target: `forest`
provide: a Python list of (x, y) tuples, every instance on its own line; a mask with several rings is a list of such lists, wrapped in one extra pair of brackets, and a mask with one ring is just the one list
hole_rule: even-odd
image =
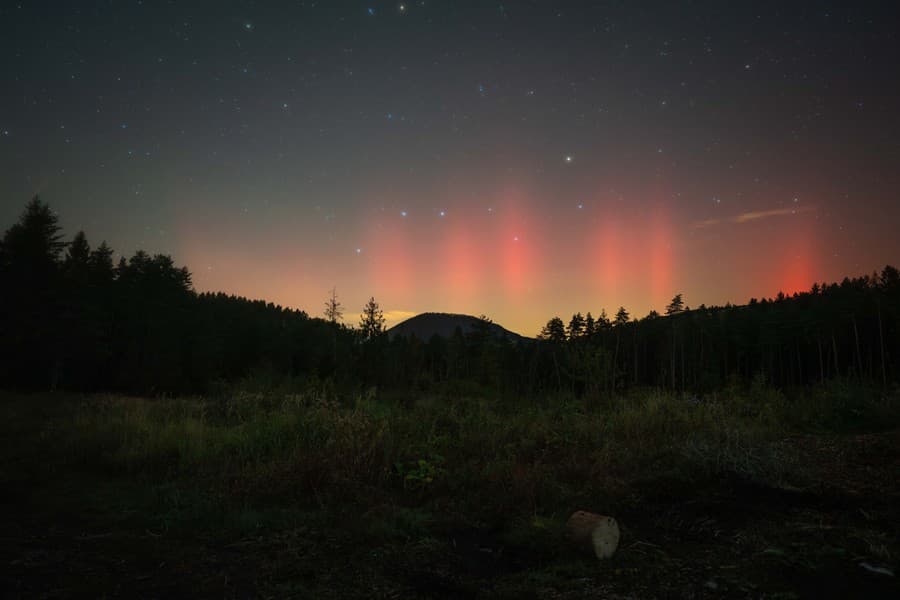
[(728, 385), (768, 384), (780, 388), (803, 387), (840, 379), (887, 387), (900, 374), (900, 272), (891, 265), (869, 275), (813, 285), (808, 292), (751, 300), (747, 304), (690, 308), (679, 293), (663, 311), (636, 318), (621, 306), (611, 318), (604, 310), (548, 320), (537, 340), (509, 341), (488, 333), (485, 328), (444, 338), (387, 337), (377, 301), (371, 299), (358, 326), (343, 323), (344, 307), (335, 293), (327, 299), (323, 319), (299, 310), (220, 293), (195, 292), (188, 268), (176, 265), (170, 256), (141, 252), (114, 262), (114, 251), (104, 241), (92, 247), (84, 231), (65, 240), (58, 216), (36, 196), (0, 241), (0, 334), (0, 379), (7, 388), (31, 390), (110, 391), (146, 394), (206, 394), (248, 377), (294, 388), (325, 381), (344, 389), (369, 388), (414, 392), (457, 386), (511, 396), (534, 396), (562, 392), (596, 398), (647, 386), (700, 396)]
[[(345, 324), (346, 308), (335, 290), (323, 295), (322, 317), (256, 300), (194, 290), (190, 272), (167, 256), (140, 252), (117, 260), (107, 243), (92, 244), (83, 231), (66, 240), (59, 217), (36, 197), (4, 234), (0, 246), (0, 432), (2, 438), (0, 585), (12, 597), (184, 597), (437, 598), (897, 597), (896, 558), (900, 553), (900, 498), (896, 475), (900, 462), (900, 276), (896, 268), (746, 304), (689, 308), (680, 293), (661, 312), (634, 319), (626, 308), (550, 318), (536, 339), (509, 337), (486, 317), (467, 317), (468, 330), (427, 339), (391, 334), (375, 297), (363, 307), (359, 323)], [(618, 522), (612, 556), (585, 552), (571, 540), (568, 515), (589, 514)]]

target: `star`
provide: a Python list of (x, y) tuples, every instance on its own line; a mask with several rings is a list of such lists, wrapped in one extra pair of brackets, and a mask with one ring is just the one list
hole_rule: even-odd
[(401, 216), (403, 217), (407, 217), (407, 211), (403, 210), (400, 213)]
[(566, 155), (564, 159), (567, 164), (571, 164), (572, 163), (574, 159), (573, 156), (569, 155)]
[(443, 210), (442, 209), (439, 213), (440, 218), (441, 217), (445, 217), (446, 216), (446, 212)]
[(376, 13), (375, 9), (371, 7), (370, 6), (367, 10), (368, 15), (370, 16), (374, 16)]
[(245, 22), (243, 25), (244, 30), (247, 31), (252, 31), (254, 28), (254, 24), (251, 22)]
[(362, 253), (362, 248), (357, 247), (355, 250), (356, 254), (359, 255)]

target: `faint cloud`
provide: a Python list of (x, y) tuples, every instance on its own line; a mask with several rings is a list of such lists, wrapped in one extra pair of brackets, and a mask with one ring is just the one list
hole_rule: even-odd
[(814, 210), (814, 206), (793, 206), (795, 207), (745, 212), (726, 219), (709, 219), (698, 221), (693, 224), (693, 229), (701, 229), (710, 227), (725, 223), (741, 224), (774, 217), (800, 214)]
[(692, 225), (695, 229), (699, 229), (713, 226), (718, 225), (722, 221), (719, 219), (708, 219), (702, 221), (696, 222)]
[(757, 211), (742, 213), (731, 220), (736, 223), (743, 223), (772, 217), (790, 215), (807, 212), (813, 209), (809, 206), (803, 206), (801, 207), (785, 208), (762, 211)]

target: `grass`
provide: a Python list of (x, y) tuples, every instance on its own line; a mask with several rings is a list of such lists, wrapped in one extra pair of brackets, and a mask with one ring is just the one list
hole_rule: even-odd
[[(588, 593), (578, 581), (586, 576), (596, 585), (596, 566), (568, 554), (561, 538), (561, 525), (573, 510), (582, 509), (620, 516), (625, 530), (617, 578), (628, 592), (642, 588), (645, 555), (662, 552), (655, 560), (681, 560), (661, 544), (667, 539), (696, 538), (700, 545), (729, 519), (715, 512), (754, 512), (741, 504), (740, 494), (763, 494), (762, 504), (778, 508), (791, 491), (815, 486), (814, 460), (785, 440), (838, 440), (864, 431), (891, 430), (900, 425), (900, 396), (838, 384), (790, 397), (760, 385), (697, 399), (647, 389), (617, 398), (532, 400), (432, 395), (414, 398), (379, 397), (373, 390), (348, 396), (323, 387), (303, 390), (224, 389), (213, 398), (148, 399), (114, 396), (4, 395), (1, 431), (7, 443), (2, 473), (9, 511), (27, 511), (22, 526), (6, 525), (16, 538), (53, 523), (64, 530), (139, 535), (141, 548), (179, 544), (192, 564), (212, 545), (247, 544), (263, 554), (247, 581), (196, 583), (203, 590), (220, 585), (231, 594), (318, 595), (329, 589), (342, 597), (376, 589), (469, 595), (489, 580), (493, 596), (547, 588), (563, 595)], [(844, 533), (859, 555), (888, 564), (897, 556), (896, 538), (855, 522)], [(752, 529), (742, 532), (753, 548), (752, 561), (816, 569), (819, 553), (800, 564), (781, 545), (790, 541)], [(360, 581), (343, 580), (334, 570), (349, 562), (361, 567)], [(805, 528), (801, 537), (823, 533), (785, 507)], [(284, 564), (285, 549), (310, 571)], [(828, 560), (850, 551), (842, 537), (835, 552)], [(398, 577), (399, 570), (417, 573), (421, 581)], [(887, 513), (875, 507), (875, 524)], [(206, 550), (190, 550), (201, 539)]]

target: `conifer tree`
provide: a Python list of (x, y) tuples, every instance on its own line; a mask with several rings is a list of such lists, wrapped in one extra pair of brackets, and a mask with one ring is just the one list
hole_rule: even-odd
[(556, 342), (564, 342), (566, 339), (566, 328), (561, 318), (557, 317), (552, 317), (542, 329), (538, 337), (541, 339)]
[(590, 311), (585, 315), (584, 330), (584, 335), (589, 338), (593, 336), (596, 332), (596, 322)]
[(584, 318), (580, 312), (573, 314), (568, 326), (568, 339), (573, 340), (582, 337), (584, 334), (584, 329), (585, 323)]
[(333, 287), (328, 298), (325, 303), (325, 316), (328, 321), (333, 324), (337, 324), (338, 322), (342, 321), (344, 312), (342, 303), (337, 299), (336, 288)]
[(672, 300), (670, 304), (666, 307), (666, 315), (672, 315), (684, 312), (684, 306), (683, 295), (679, 292)]
[(375, 338), (384, 332), (384, 327), (385, 319), (382, 311), (379, 305), (374, 299), (374, 297), (370, 297), (370, 299), (363, 310), (359, 327), (362, 337), (367, 340)]

